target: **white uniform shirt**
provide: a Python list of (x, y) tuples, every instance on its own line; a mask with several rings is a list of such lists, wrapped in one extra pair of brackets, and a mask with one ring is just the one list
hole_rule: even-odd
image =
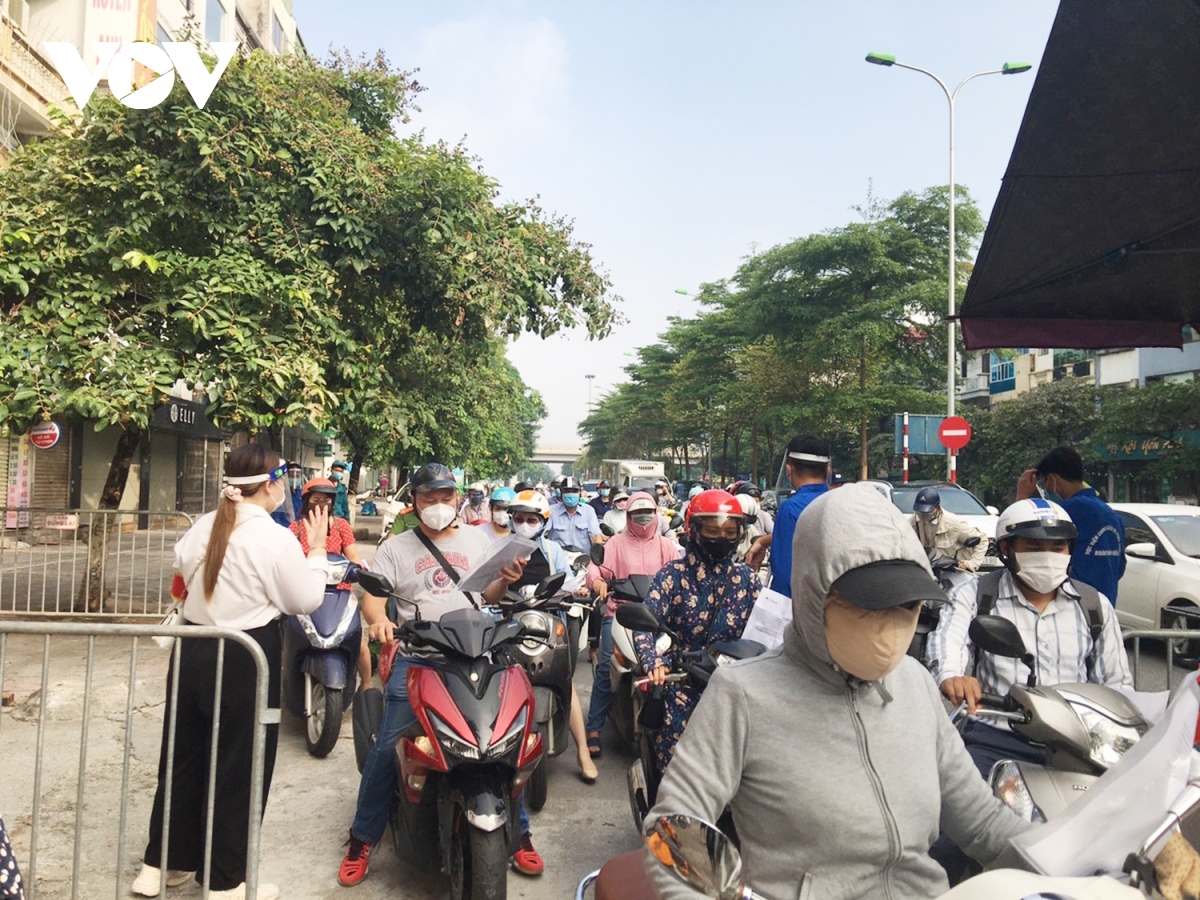
[(198, 625), (226, 627), (245, 631), (266, 625), (283, 614), (293, 615), (311, 612), (321, 605), (329, 569), (325, 558), (307, 559), (292, 531), (277, 524), (263, 508), (247, 502), (237, 504), (238, 522), (230, 536), (223, 562), (211, 598), (206, 600), (203, 585), (203, 563), (216, 515), (213, 511), (201, 517), (177, 543), (175, 549), (175, 570), (187, 581), (188, 595), (183, 607), (184, 619)]
[[(1041, 613), (1016, 589), (1011, 572), (1003, 573), (990, 614), (1005, 618), (1015, 623), (1028, 651), (1036, 658), (1037, 683), (1047, 685), (1090, 682), (1116, 687), (1133, 687), (1126, 653), (1112, 605), (1101, 594), (1099, 603), (1103, 620), (1092, 677), (1088, 679), (1087, 658), (1093, 647), (1087, 615), (1069, 581), (1060, 588), (1055, 597)], [(968, 635), (968, 626), (977, 613), (978, 578), (969, 578), (950, 593), (951, 603), (942, 607), (938, 625), (928, 644), (929, 666), (939, 686), (949, 678), (975, 674), (983, 692), (1005, 696), (1013, 683), (1025, 683), (1029, 669), (1018, 660), (981, 653), (977, 670), (972, 674), (974, 647)]]

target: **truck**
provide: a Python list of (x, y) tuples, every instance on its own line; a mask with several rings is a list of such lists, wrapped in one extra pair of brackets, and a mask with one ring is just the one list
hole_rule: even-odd
[(631, 491), (642, 489), (653, 491), (655, 482), (665, 477), (665, 465), (662, 461), (623, 459), (606, 459), (601, 462), (601, 479), (613, 486), (622, 485)]

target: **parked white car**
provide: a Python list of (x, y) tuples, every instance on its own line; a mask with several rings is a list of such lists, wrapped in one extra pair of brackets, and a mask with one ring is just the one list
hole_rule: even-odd
[[(1120, 625), (1131, 628), (1171, 628), (1200, 630), (1200, 507), (1166, 504), (1115, 503), (1111, 506), (1121, 518), (1125, 528), (1126, 571), (1119, 584), (1116, 611)], [(1194, 669), (1200, 661), (1200, 641), (1174, 641), (1175, 663)]]

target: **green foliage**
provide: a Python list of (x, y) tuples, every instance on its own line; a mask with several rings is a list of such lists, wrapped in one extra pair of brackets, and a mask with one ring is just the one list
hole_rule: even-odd
[(394, 137), (389, 124), (408, 115), (417, 85), (381, 57), (359, 62), (340, 55), (325, 67), (304, 56), (279, 57), (255, 53), (231, 63), (203, 111), (196, 108), (180, 84), (160, 108), (138, 112), (98, 95), (78, 122), (62, 118), (60, 130), (23, 150), (0, 175), (0, 338), (0, 421), (21, 428), (33, 420), (65, 412), (143, 432), (162, 396), (179, 377), (206, 391), (210, 418), (226, 427), (264, 430), (304, 421), (347, 434), (356, 454), (379, 463), (406, 452), (445, 452), (448, 461), (484, 455), (497, 466), (518, 466), (531, 449), (534, 424), (544, 411), (503, 358), (503, 338), (528, 329), (544, 335), (582, 323), (593, 337), (605, 335), (615, 316), (606, 278), (595, 270), (588, 248), (574, 240), (569, 222), (545, 215), (535, 204), (499, 204), (495, 185), (462, 149)]
[(1155, 481), (1163, 479), (1184, 481), (1193, 496), (1200, 496), (1200, 447), (1187, 442), (1182, 433), (1200, 429), (1200, 382), (1192, 380), (1180, 383), (1158, 382), (1139, 388), (1116, 391), (1105, 398), (1102, 417), (1092, 436), (1092, 443), (1097, 446), (1118, 449), (1131, 443), (1141, 443), (1148, 439), (1157, 439), (1161, 447), (1158, 457), (1147, 463), (1116, 463), (1116, 468)]
[[(781, 447), (792, 434), (802, 430), (828, 435), (839, 449), (840, 462), (856, 467), (863, 447), (869, 464), (886, 468), (890, 455), (883, 440), (871, 440), (881, 429), (890, 433), (890, 415), (897, 411), (934, 412), (945, 405), (945, 329), (939, 325), (946, 303), (948, 190), (933, 187), (921, 193), (905, 193), (886, 205), (870, 200), (861, 221), (780, 245), (748, 258), (730, 280), (704, 285), (698, 299), (703, 309), (693, 318), (673, 320), (658, 344), (640, 348), (638, 362), (625, 369), (631, 378), (603, 399), (579, 427), (588, 442), (587, 463), (606, 457), (667, 456), (678, 465), (703, 447), (709, 447), (715, 470), (727, 476), (759, 467), (772, 477)], [(983, 219), (965, 191), (958, 201), (956, 224), (959, 256), (967, 258), (983, 227)]]

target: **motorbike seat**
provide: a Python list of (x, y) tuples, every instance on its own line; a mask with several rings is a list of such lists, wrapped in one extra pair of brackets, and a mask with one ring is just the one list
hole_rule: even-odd
[(643, 851), (639, 849), (619, 855), (609, 860), (601, 869), (595, 885), (594, 900), (655, 900), (656, 896), (644, 869)]

